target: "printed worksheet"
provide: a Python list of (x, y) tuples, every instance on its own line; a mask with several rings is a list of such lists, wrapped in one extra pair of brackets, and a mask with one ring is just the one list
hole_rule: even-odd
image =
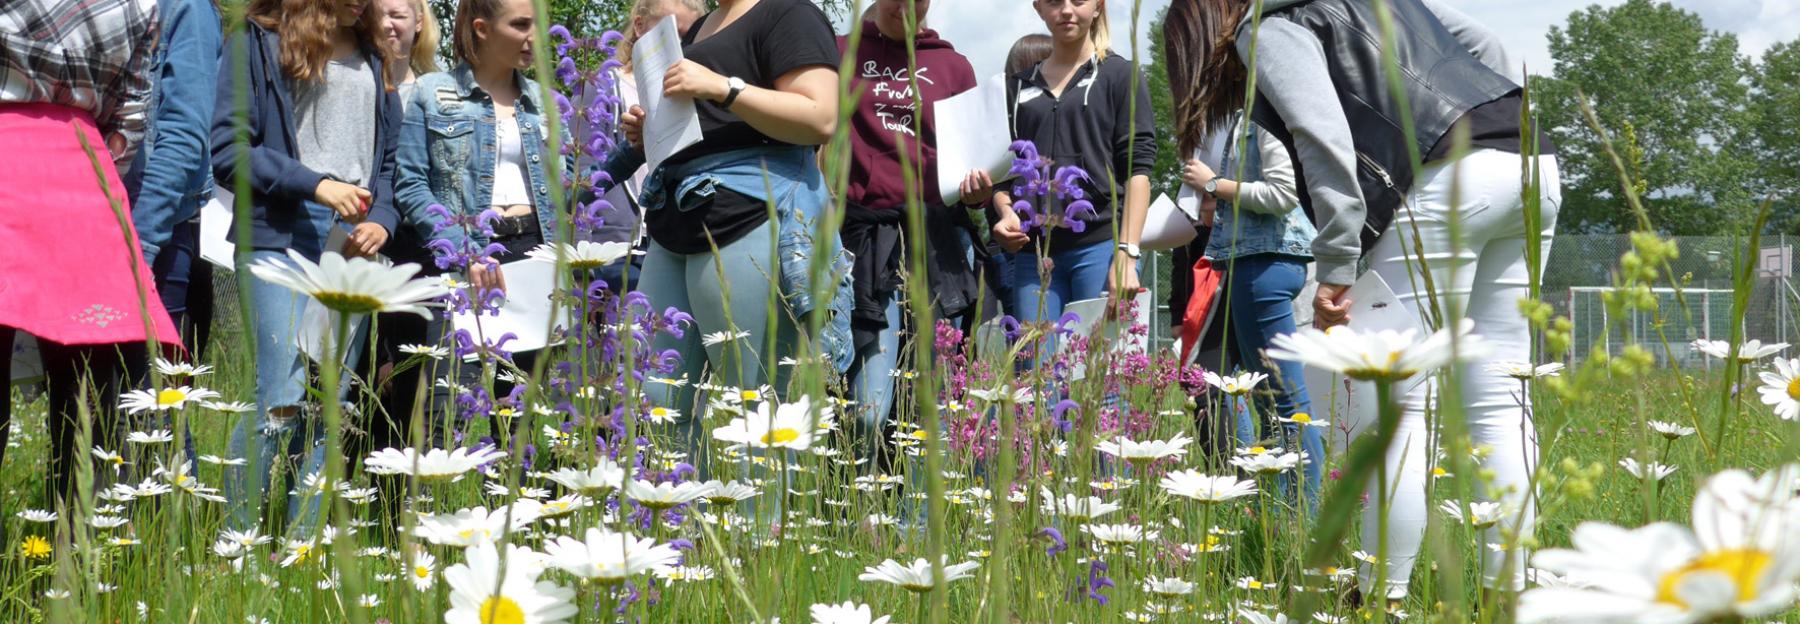
[(654, 171), (665, 159), (702, 140), (702, 133), (695, 103), (689, 98), (663, 98), (663, 79), (668, 70), (684, 60), (679, 33), (673, 16), (667, 16), (633, 45), (633, 69), (640, 106), (645, 110), (644, 133), (645, 153), (649, 170)]

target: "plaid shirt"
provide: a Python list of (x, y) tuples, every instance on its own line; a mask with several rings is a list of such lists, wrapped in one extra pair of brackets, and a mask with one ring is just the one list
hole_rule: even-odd
[(123, 171), (142, 137), (152, 85), (153, 53), (158, 41), (160, 23), (156, 0), (0, 0), (0, 103), (53, 103), (90, 112), (112, 151), (115, 164)]

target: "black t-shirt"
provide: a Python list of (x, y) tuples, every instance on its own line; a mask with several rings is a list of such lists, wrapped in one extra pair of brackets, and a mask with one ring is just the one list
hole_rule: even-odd
[[(1519, 154), (1521, 146), (1522, 126), (1520, 117), (1524, 102), (1522, 92), (1514, 92), (1497, 100), (1481, 105), (1467, 112), (1457, 123), (1470, 126), (1470, 149), (1489, 148), (1508, 153)], [(1426, 163), (1447, 158), (1452, 147), (1451, 133), (1446, 133), (1425, 158)], [(1556, 151), (1547, 134), (1540, 134), (1538, 156), (1555, 156)]]
[[(737, 20), (697, 43), (695, 39), (713, 17), (721, 17), (716, 11), (701, 18), (682, 36), (684, 56), (726, 77), (736, 77), (757, 88), (776, 89), (776, 80), (794, 70), (817, 66), (836, 69), (840, 58), (833, 27), (819, 7), (805, 0), (761, 0)], [(710, 251), (712, 244), (723, 248), (755, 230), (768, 220), (766, 202), (718, 187), (711, 198), (684, 212), (676, 198), (670, 196), (662, 209), (647, 212), (645, 222), (648, 234), (661, 246), (677, 253), (694, 254)], [(734, 150), (786, 143), (763, 134), (714, 101), (696, 101), (704, 139), (667, 159), (666, 164), (677, 165), (699, 157)]]

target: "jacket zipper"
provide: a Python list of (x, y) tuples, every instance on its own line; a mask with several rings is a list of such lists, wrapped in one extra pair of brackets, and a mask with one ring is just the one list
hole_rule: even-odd
[(1383, 183), (1388, 189), (1394, 189), (1395, 185), (1387, 172), (1370, 157), (1359, 151), (1355, 153), (1359, 161), (1370, 169)]

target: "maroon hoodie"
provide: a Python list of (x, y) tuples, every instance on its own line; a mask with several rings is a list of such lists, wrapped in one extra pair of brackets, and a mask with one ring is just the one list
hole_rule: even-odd
[[(915, 108), (913, 86), (918, 86), (923, 104), (923, 174), (915, 177), (915, 183), (922, 188), (921, 200), (928, 205), (942, 204), (937, 187), (933, 103), (976, 87), (975, 75), (969, 61), (932, 30), (922, 29), (916, 40), (917, 76), (910, 76), (905, 41), (885, 38), (873, 21), (863, 23), (862, 37), (854, 54), (851, 94), (860, 94), (857, 108), (850, 120), (853, 145), (847, 197), (849, 202), (871, 208), (896, 208), (905, 205), (906, 192), (900, 165), (901, 149), (918, 149), (918, 142), (913, 139)], [(846, 37), (839, 37), (839, 49), (848, 56)], [(909, 158), (916, 168), (920, 159), (915, 152)]]

